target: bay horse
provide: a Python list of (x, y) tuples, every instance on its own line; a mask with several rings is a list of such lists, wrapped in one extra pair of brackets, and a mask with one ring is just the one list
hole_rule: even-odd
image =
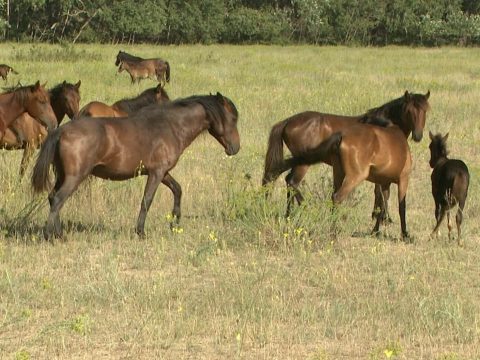
[[(406, 194), (410, 175), (412, 168), (412, 160), (408, 143), (403, 131), (389, 120), (378, 118), (369, 118), (362, 123), (358, 122), (330, 135), (316, 147), (303, 153), (296, 153), (292, 158), (279, 162), (275, 171), (281, 172), (293, 167), (306, 166), (321, 162), (330, 164), (333, 168), (334, 191), (332, 197), (334, 206), (342, 202), (355, 187), (365, 180), (372, 182), (379, 185), (383, 193), (389, 192), (390, 186), (394, 182), (398, 187), (398, 199), (402, 238), (405, 242), (410, 239), (406, 224)], [(386, 207), (380, 205), (381, 213), (377, 217), (372, 233), (378, 233)]]
[(50, 103), (50, 96), (43, 85), (37, 81), (34, 85), (22, 86), (6, 89), (8, 90), (0, 95), (0, 139), (3, 138), (8, 128), (22, 113), (26, 112), (31, 116), (46, 126), (49, 131), (57, 127), (57, 119)]
[[(6, 130), (4, 136), (0, 141), (0, 147), (10, 150), (24, 149), (20, 167), (20, 176), (22, 177), (27, 167), (32, 154), (40, 145), (47, 136), (47, 130), (45, 126), (32, 117), (27, 113), (23, 113), (16, 119), (11, 124)], [(78, 114), (80, 99), (81, 99), (79, 89), (82, 81), (78, 81), (75, 85), (65, 81), (49, 90), (50, 102), (59, 126), (66, 114), (71, 119)]]
[[(312, 111), (302, 112), (277, 123), (271, 129), (265, 161), (265, 166), (262, 184), (265, 185), (277, 179), (279, 175), (275, 170), (284, 158), (283, 147), (284, 142), (293, 156), (307, 153), (337, 131), (342, 131), (363, 122), (376, 118), (382, 118), (390, 120), (393, 124), (398, 126), (406, 140), (411, 133), (415, 142), (421, 141), (426, 120), (426, 114), (429, 109), (428, 99), (430, 95), (430, 90), (425, 95), (406, 92), (402, 96), (378, 107), (368, 110), (365, 114), (354, 116), (337, 115), (321, 113)], [(287, 207), (286, 216), (289, 217), (294, 197), (299, 205), (303, 201), (303, 197), (298, 187), (308, 170), (309, 164), (294, 166), (286, 178), (287, 190)], [(389, 192), (381, 190), (380, 186), (376, 185), (373, 217), (378, 217), (381, 212), (388, 219), (388, 206), (383, 213), (379, 206), (388, 205)], [(324, 163), (332, 165), (328, 157)], [(384, 195), (387, 201), (383, 201)]]
[(169, 101), (169, 97), (167, 93), (160, 84), (156, 87), (147, 89), (137, 96), (133, 98), (123, 99), (116, 102), (110, 106), (104, 103), (97, 101), (90, 102), (82, 108), (76, 118), (80, 118), (85, 116), (92, 117), (126, 117), (136, 112), (142, 108), (149, 105)]
[(237, 128), (238, 112), (233, 102), (219, 93), (215, 95), (197, 96), (177, 100), (160, 107), (155, 105), (129, 117), (121, 118), (82, 118), (68, 123), (49, 134), (42, 147), (33, 171), (32, 186), (36, 192), (47, 190), (49, 186), (49, 169), (52, 164), (56, 174), (55, 184), (49, 195), (50, 210), (44, 234), (47, 239), (62, 236), (59, 212), (67, 199), (89, 174), (108, 180), (127, 180), (139, 175), (148, 175), (135, 231), (141, 237), (145, 236), (144, 226), (147, 213), (159, 184), (163, 183), (171, 190), (174, 196), (173, 217), (178, 224), (180, 216), (181, 187), (169, 172), (173, 169), (182, 153), (200, 133), (206, 130), (223, 146), (227, 155), (234, 155), (240, 150), (240, 138)]
[(7, 81), (7, 77), (10, 72), (11, 72), (14, 74), (18, 74), (18, 72), (14, 70), (11, 66), (4, 64), (0, 64), (0, 78), (1, 76), (3, 80)]
[(158, 61), (148, 60), (143, 60), (139, 62), (134, 62), (125, 60), (120, 62), (120, 65), (118, 69), (118, 73), (121, 73), (123, 71), (127, 71), (131, 78), (131, 83), (139, 82), (140, 80), (149, 78), (157, 81), (163, 86), (170, 81), (170, 67), (168, 62), (161, 60), (163, 62), (159, 63)]
[(461, 237), (461, 225), (463, 218), (463, 212), (468, 192), (470, 177), (468, 168), (462, 160), (448, 158), (448, 153), (446, 143), (448, 136), (448, 132), (444, 137), (440, 134), (434, 135), (429, 131), (431, 142), (429, 147), (431, 155), (429, 163), (433, 170), (431, 175), (432, 189), (432, 193), (435, 204), (435, 213), (436, 225), (430, 237), (438, 237), (438, 230), (447, 213), (447, 217), (448, 235), (450, 240), (451, 236), (450, 214), (449, 211), (457, 205), (456, 223), (458, 236), (457, 241), (459, 246), (462, 246)]

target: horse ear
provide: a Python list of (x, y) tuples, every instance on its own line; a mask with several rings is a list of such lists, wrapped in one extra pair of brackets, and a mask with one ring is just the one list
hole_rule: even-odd
[(404, 94), (405, 100), (409, 101), (408, 100), (410, 99), (410, 95), (407, 89)]
[(162, 87), (161, 83), (160, 85), (159, 83), (155, 89), (155, 91), (158, 95), (158, 93), (161, 93)]
[(43, 85), (42, 83), (42, 87), (45, 88), (46, 88), (47, 82), (47, 80)]
[(430, 91), (429, 89), (425, 95), (425, 97), (428, 101), (430, 95)]
[(40, 83), (38, 79), (37, 81), (34, 85), (34, 90), (38, 90), (40, 86)]
[(64, 80), (62, 84), (64, 87), (67, 83), (66, 80)]
[(75, 85), (75, 86), (78, 90), (81, 84), (81, 80), (79, 80)]
[(217, 92), (216, 96), (218, 100), (223, 102), (224, 99), (222, 94), (219, 92)]
[(434, 136), (430, 130), (429, 132), (429, 136), (432, 141), (433, 141), (434, 137)]
[(447, 141), (449, 134), (448, 132), (443, 138), (443, 141)]

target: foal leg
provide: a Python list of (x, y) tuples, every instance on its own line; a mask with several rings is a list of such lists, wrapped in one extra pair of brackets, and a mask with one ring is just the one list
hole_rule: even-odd
[(294, 196), (297, 202), (300, 206), (304, 199), (298, 188), (299, 185), (308, 170), (309, 166), (307, 165), (302, 165), (293, 167), (289, 174), (286, 176), (287, 192), (287, 208), (285, 217), (289, 217), (293, 203)]
[(449, 240), (451, 240), (451, 236), (453, 235), (451, 235), (452, 227), (450, 221), (450, 211), (448, 211), (446, 212), (447, 218), (448, 235)]
[(165, 185), (172, 191), (174, 198), (174, 204), (172, 212), (172, 216), (173, 218), (170, 224), (171, 229), (173, 229), (174, 225), (178, 225), (180, 220), (181, 214), (181, 207), (180, 209), (181, 202), (182, 190), (180, 185), (168, 172), (163, 179), (162, 182)]
[(406, 219), (406, 193), (408, 186), (408, 176), (404, 177), (399, 180), (398, 187), (398, 193), (399, 213), (401, 226), (402, 240), (408, 242), (413, 242), (407, 230)]
[(165, 172), (158, 170), (150, 172), (148, 176), (146, 185), (141, 203), (140, 210), (135, 231), (141, 238), (145, 237), (144, 227), (146, 216), (155, 195), (157, 189), (160, 183), (163, 180)]
[(463, 211), (465, 204), (465, 199), (459, 201), (458, 208), (456, 216), (456, 223), (458, 236), (457, 241), (459, 246), (463, 246), (463, 242), (461, 238), (461, 226), (463, 219)]

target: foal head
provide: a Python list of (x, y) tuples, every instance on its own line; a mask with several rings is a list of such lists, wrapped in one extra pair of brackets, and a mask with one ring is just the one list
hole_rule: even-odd
[(417, 94), (409, 93), (407, 90), (404, 95), (403, 110), (404, 117), (404, 121), (409, 128), (411, 129), (412, 133), (412, 137), (415, 142), (420, 142), (423, 136), (423, 132), (426, 120), (426, 114), (430, 107), (428, 101), (430, 94), (429, 90), (425, 95), (421, 94)]
[(210, 125), (208, 129), (209, 133), (223, 146), (227, 155), (235, 155), (240, 150), (240, 139), (237, 127), (238, 116), (238, 112), (235, 106), (231, 100), (217, 92), (218, 94), (210, 96), (211, 100), (209, 103), (203, 104), (210, 120)]
[(81, 99), (79, 89), (81, 82), (80, 80), (75, 84), (71, 84), (64, 81), (63, 83), (59, 84), (50, 90), (51, 102), (55, 112), (57, 114), (57, 118), (60, 124), (62, 119), (58, 117), (60, 116), (63, 118), (64, 113), (71, 119), (72, 119), (78, 114), (79, 110), (79, 104)]
[(433, 135), (430, 131), (428, 136), (430, 136), (431, 142), (429, 146), (431, 157), (429, 163), (432, 169), (434, 168), (438, 161), (443, 158), (446, 159), (448, 154), (446, 143), (449, 134), (447, 133), (444, 137), (440, 134)]

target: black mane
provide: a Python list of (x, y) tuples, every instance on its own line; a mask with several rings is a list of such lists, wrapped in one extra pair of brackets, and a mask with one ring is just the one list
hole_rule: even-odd
[(144, 59), (140, 57), (132, 55), (122, 51), (119, 51), (117, 57), (120, 61), (135, 62), (143, 61)]
[(225, 119), (225, 110), (220, 98), (220, 97), (227, 101), (232, 110), (232, 112), (238, 119), (238, 112), (235, 106), (231, 100), (223, 96), (218, 93), (217, 95), (194, 95), (187, 98), (179, 99), (172, 102), (172, 105), (183, 106), (188, 106), (194, 103), (197, 103), (202, 105), (207, 113), (207, 116), (216, 121)]
[(442, 158), (447, 158), (448, 154), (447, 145), (444, 137), (440, 134), (436, 134), (431, 141), (431, 148), (434, 154), (436, 155), (437, 159)]
[[(113, 104), (117, 107), (128, 114), (135, 112), (144, 107), (153, 104), (157, 102), (157, 97), (156, 95), (157, 91), (157, 87), (153, 87), (145, 90), (139, 95), (133, 98), (129, 98), (120, 100)], [(168, 95), (165, 90), (161, 88), (162, 97), (169, 99)]]
[(395, 124), (390, 120), (385, 118), (377, 117), (364, 117), (359, 120), (360, 123), (374, 125), (374, 126), (385, 127), (393, 126)]
[(56, 100), (61, 94), (64, 90), (65, 89), (69, 89), (74, 91), (77, 92), (77, 90), (76, 86), (70, 83), (65, 82), (55, 85), (54, 87), (49, 90), (49, 95), (50, 93), (51, 100)]

